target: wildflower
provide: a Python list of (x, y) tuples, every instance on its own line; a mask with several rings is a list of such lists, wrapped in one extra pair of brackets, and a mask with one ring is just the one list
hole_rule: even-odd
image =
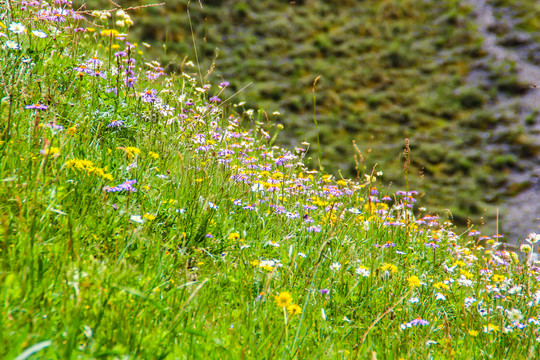
[(76, 134), (77, 130), (77, 127), (75, 126), (73, 126), (67, 129), (67, 133), (72, 136)]
[(512, 310), (506, 310), (507, 315), (509, 320), (512, 322), (519, 322), (523, 317), (521, 311), (518, 309), (513, 308)]
[(384, 263), (381, 267), (381, 269), (383, 272), (387, 271), (390, 273), (397, 273), (398, 271), (397, 265), (396, 267), (395, 265), (388, 263)]
[(208, 100), (211, 102), (217, 102), (217, 103), (221, 102), (221, 99), (219, 97), (215, 96), (212, 97)]
[(329, 289), (325, 288), (324, 289), (320, 289), (319, 291), (321, 294), (322, 295), (327, 294), (331, 291)]
[(499, 331), (499, 326), (493, 325), (495, 324), (488, 323), (488, 325), (483, 327), (483, 332), (486, 333), (495, 332)]
[(229, 233), (228, 239), (232, 241), (235, 241), (240, 238), (240, 234), (238, 233), (234, 232), (230, 234)]
[(143, 217), (147, 220), (151, 221), (156, 219), (156, 216), (152, 214), (146, 213)]
[(417, 276), (413, 275), (407, 279), (409, 287), (414, 288), (421, 286), (422, 282), (420, 280)]
[(42, 150), (39, 152), (43, 155), (52, 155), (60, 153), (60, 149), (57, 147), (50, 147), (50, 148)]
[(530, 233), (528, 237), (527, 236), (526, 241), (533, 245), (540, 241), (540, 234), (532, 233)]
[(107, 186), (103, 188), (104, 191), (109, 193), (112, 192), (120, 192), (124, 191), (129, 192), (135, 192), (138, 190), (132, 186), (138, 181), (136, 180), (127, 180), (124, 182), (114, 187), (111, 187)]
[(277, 306), (282, 308), (285, 307), (289, 306), (292, 302), (292, 297), (289, 292), (280, 292), (276, 297), (275, 295), (275, 299)]
[(34, 30), (30, 33), (35, 36), (42, 39), (48, 37), (48, 33), (47, 35), (45, 32), (38, 30)]
[(443, 289), (448, 290), (449, 288), (450, 287), (446, 284), (442, 282), (438, 282), (433, 285), (436, 289)]
[(409, 303), (417, 303), (421, 300), (417, 297), (413, 297), (409, 299)]
[(364, 266), (361, 266), (356, 269), (356, 274), (360, 275), (364, 277), (369, 277), (370, 273), (369, 269), (368, 268)]
[(157, 91), (154, 89), (146, 89), (142, 95), (141, 96), (142, 101), (148, 103), (153, 103), (157, 101), (158, 100), (157, 95), (156, 97)]
[(425, 326), (429, 324), (430, 323), (426, 320), (424, 320), (419, 317), (418, 317), (410, 322), (410, 324), (413, 326)]
[(466, 297), (464, 300), (464, 302), (465, 308), (469, 308), (471, 305), (477, 301), (474, 297)]
[(13, 23), (10, 23), (8, 30), (14, 33), (15, 34), (22, 34), (26, 32), (26, 28), (23, 24), (15, 22), (11, 22)]
[(302, 312), (302, 310), (299, 305), (294, 304), (290, 304), (292, 305), (287, 306), (287, 310), (290, 316), (300, 315)]
[(468, 331), (468, 334), (474, 337), (476, 337), (479, 333), (478, 331), (474, 330), (472, 330), (472, 329)]
[(48, 106), (41, 104), (33, 104), (25, 106), (25, 109), (40, 110), (47, 110), (48, 108)]
[(144, 219), (139, 215), (131, 215), (130, 218), (131, 221), (137, 223), (141, 224), (144, 223)]
[(439, 300), (446, 301), (446, 298), (444, 294), (440, 293), (436, 293), (435, 296), (436, 300)]
[(526, 244), (522, 244), (520, 247), (520, 251), (525, 254), (527, 254), (531, 252), (532, 252), (532, 247), (530, 245)]
[(298, 252), (298, 256), (303, 257), (301, 258), (306, 258), (306, 254), (302, 253), (303, 252)]
[(154, 152), (150, 151), (149, 154), (149, 156), (153, 158), (154, 159), (159, 159), (159, 154), (158, 154)]
[(113, 121), (106, 126), (109, 128), (118, 128), (124, 126), (124, 122), (121, 120), (117, 120)]
[(335, 262), (330, 265), (330, 270), (337, 272), (338, 271), (341, 269), (341, 264), (337, 263), (339, 262)]
[(270, 241), (267, 242), (266, 245), (274, 247), (279, 247), (280, 245), (279, 243), (275, 242), (270, 240)]

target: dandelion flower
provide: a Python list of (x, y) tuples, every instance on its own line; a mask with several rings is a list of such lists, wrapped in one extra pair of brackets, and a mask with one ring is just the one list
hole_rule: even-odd
[(292, 304), (292, 297), (289, 292), (280, 292), (276, 297), (275, 295), (275, 299), (277, 306), (283, 308), (283, 307), (287, 307)]
[(292, 305), (287, 306), (287, 310), (290, 316), (300, 315), (302, 312), (302, 310), (299, 305), (294, 304), (290, 304)]
[(417, 276), (413, 275), (407, 279), (409, 287), (414, 288), (421, 286), (422, 282), (420, 280)]

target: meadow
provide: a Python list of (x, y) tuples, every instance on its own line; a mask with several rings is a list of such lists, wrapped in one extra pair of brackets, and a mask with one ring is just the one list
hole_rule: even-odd
[[(507, 210), (519, 213), (519, 205), (509, 210), (506, 202), (531, 187), (528, 174), (534, 166), (540, 150), (536, 128), (540, 121), (537, 111), (519, 106), (520, 98), (530, 91), (530, 84), (538, 82), (535, 76), (523, 81), (516, 74), (517, 64), (511, 60), (497, 61), (483, 46), (483, 39), (474, 16), (473, 0), (418, 1), (414, 0), (311, 0), (283, 1), (209, 0), (205, 1), (169, 0), (162, 6), (133, 10), (133, 17), (139, 25), (132, 30), (133, 39), (152, 45), (147, 51), (162, 63), (168, 72), (178, 71), (185, 56), (194, 60), (197, 52), (203, 75), (208, 81), (218, 83), (225, 79), (231, 83), (223, 93), (245, 103), (251, 108), (282, 113), (276, 120), (286, 127), (275, 144), (291, 148), (306, 140), (318, 153), (317, 134), (313, 125), (313, 80), (320, 75), (315, 89), (322, 160), (325, 170), (336, 176), (355, 177), (360, 173), (370, 171), (375, 164), (384, 169), (384, 179), (396, 191), (406, 186), (402, 170), (404, 138), (409, 138), (412, 151), (408, 182), (420, 192), (418, 203), (441, 212), (451, 210), (453, 222), (464, 232), (470, 222), (483, 223), (486, 231), (495, 232), (502, 229), (513, 239), (524, 236), (535, 228), (504, 221)], [(540, 30), (535, 24), (537, 17), (536, 0), (512, 1), (487, 1), (511, 20), (502, 22), (496, 36), (505, 43), (520, 37), (513, 32), (517, 29), (530, 32), (530, 57), (539, 52), (534, 42)], [(117, 0), (121, 6), (147, 5), (158, 2), (151, 0)], [(87, 6), (111, 6), (107, 0), (93, 0)], [(318, 167), (318, 159), (312, 155), (309, 165)], [(511, 101), (519, 104), (501, 108), (499, 104)], [(528, 26), (512, 25), (526, 20)]]
[(0, 79), (2, 86), (0, 109), (0, 358), (7, 359), (355, 359), (533, 359), (539, 356), (540, 263), (529, 260), (540, 239), (534, 232), (524, 239), (518, 253), (501, 250), (501, 234), (483, 233), (472, 224), (464, 233), (417, 203), (419, 191), (409, 185), (410, 149), (406, 141), (402, 149), (403, 187), (395, 192), (382, 180), (385, 168), (366, 169), (355, 179), (340, 178), (308, 165), (307, 157), (317, 158), (317, 144), (302, 142), (291, 150), (277, 145), (283, 129), (278, 114), (254, 109), (226, 94), (230, 79), (210, 83), (194, 59), (184, 59), (179, 72), (166, 72), (162, 65), (148, 56), (145, 45), (130, 41), (129, 29), (136, 26), (128, 10), (74, 11), (69, 0), (44, 1), (4, 1), (0, 16)]

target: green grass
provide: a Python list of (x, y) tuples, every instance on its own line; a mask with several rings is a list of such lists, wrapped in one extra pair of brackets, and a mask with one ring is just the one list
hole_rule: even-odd
[[(453, 226), (415, 205), (416, 193), (391, 192), (380, 179), (380, 174), (361, 174), (361, 181), (351, 181), (308, 169), (304, 145), (294, 153), (273, 144), (282, 127), (262, 114), (240, 106), (224, 106), (222, 90), (216, 83), (200, 83), (196, 71), (187, 65), (184, 73), (159, 76), (157, 80), (147, 79), (148, 72), (159, 74), (139, 46), (127, 47), (125, 40), (98, 27), (107, 23), (95, 18), (94, 30), (65, 13), (66, 23), (36, 18), (36, 8), (22, 9), (19, 2), (11, 1), (4, 10), (0, 64), (2, 87), (0, 145), (0, 357), (7, 359), (45, 358), (50, 359), (138, 358), (159, 359), (256, 359), (455, 358), (535, 358), (538, 353), (539, 267), (512, 253), (498, 250), (496, 239), (484, 240), (477, 234), (455, 235)], [(49, 35), (41, 40), (34, 29)], [(428, 324), (410, 323), (419, 317)], [(26, 108), (39, 103), (44, 110)], [(130, 87), (127, 78), (138, 78)]]

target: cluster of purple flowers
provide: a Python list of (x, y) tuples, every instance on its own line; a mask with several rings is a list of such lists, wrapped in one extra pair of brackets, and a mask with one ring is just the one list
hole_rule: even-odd
[(124, 182), (114, 187), (111, 187), (107, 186), (103, 188), (104, 191), (109, 193), (114, 192), (120, 192), (124, 191), (129, 192), (135, 192), (138, 190), (132, 186), (138, 181), (136, 180), (127, 180)]

